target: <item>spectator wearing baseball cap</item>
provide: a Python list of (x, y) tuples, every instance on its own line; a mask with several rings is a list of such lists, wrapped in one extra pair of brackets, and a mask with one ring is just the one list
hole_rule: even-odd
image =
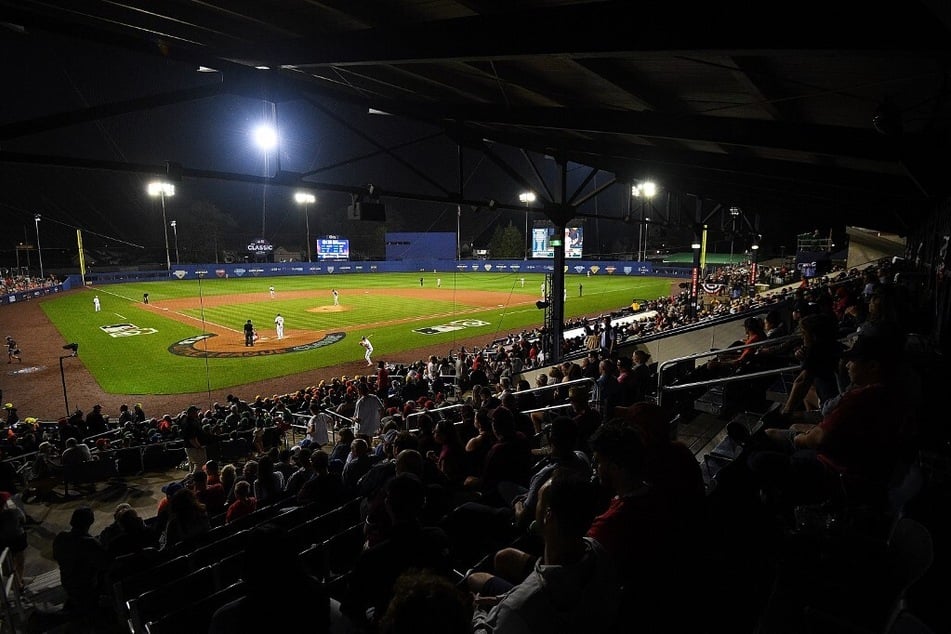
[(820, 422), (814, 426), (795, 425), (791, 430), (766, 430), (767, 443), (762, 450), (752, 452), (749, 461), (751, 469), (767, 484), (779, 487), (784, 484), (783, 497), (792, 503), (826, 498), (845, 482), (850, 500), (884, 503), (888, 482), (904, 455), (911, 432), (909, 425), (914, 405), (907, 391), (895, 389), (895, 379), (902, 354), (902, 338), (859, 336), (850, 348), (842, 353), (850, 380), (850, 387), (832, 406), (826, 409)]
[(19, 421), (17, 412), (17, 408), (10, 402), (4, 403), (4, 408), (6, 411), (6, 426), (11, 427)]
[(156, 512), (156, 526), (158, 530), (162, 530), (168, 518), (168, 507), (170, 500), (174, 494), (183, 488), (183, 484), (179, 481), (174, 481), (162, 486), (161, 490), (165, 495), (158, 501)]
[(93, 436), (102, 434), (108, 431), (107, 421), (106, 420), (102, 413), (102, 406), (99, 404), (95, 404), (85, 420), (86, 426), (86, 432), (88, 436)]

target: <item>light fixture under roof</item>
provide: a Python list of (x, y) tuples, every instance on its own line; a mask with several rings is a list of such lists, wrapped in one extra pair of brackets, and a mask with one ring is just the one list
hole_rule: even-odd
[(215, 73), (219, 72), (218, 70), (213, 68), (201, 65), (199, 65), (197, 71), (197, 72), (202, 73)]

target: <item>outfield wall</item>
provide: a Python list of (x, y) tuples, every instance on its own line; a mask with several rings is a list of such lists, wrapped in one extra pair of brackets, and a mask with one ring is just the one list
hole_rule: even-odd
[[(223, 278), (266, 277), (293, 275), (342, 275), (352, 273), (415, 273), (448, 275), (453, 273), (488, 272), (517, 274), (543, 274), (552, 272), (554, 268), (552, 260), (473, 260), (451, 261), (428, 259), (398, 261), (311, 262), (216, 264), (190, 264), (176, 265), (169, 271), (117, 271), (86, 274), (86, 283), (97, 284), (163, 280), (173, 278), (182, 280), (215, 277)], [(571, 261), (565, 268), (567, 275), (655, 276), (689, 278), (690, 267), (656, 266), (650, 262), (616, 261), (581, 261)], [(78, 274), (67, 279), (66, 288), (83, 285)]]
[(0, 305), (7, 304), (12, 304), (61, 292), (70, 288), (63, 284), (55, 284), (55, 285), (39, 287), (7, 294), (0, 295)]

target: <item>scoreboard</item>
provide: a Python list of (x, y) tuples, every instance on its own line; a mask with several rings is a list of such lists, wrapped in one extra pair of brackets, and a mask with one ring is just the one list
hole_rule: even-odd
[(349, 239), (323, 238), (318, 238), (316, 241), (316, 253), (318, 261), (332, 260), (349, 260)]
[[(554, 258), (554, 242), (557, 238), (555, 234), (556, 230), (553, 226), (534, 226), (532, 230), (532, 245), (531, 258), (550, 259)], [(563, 246), (566, 258), (581, 258), (583, 250), (583, 226), (567, 226), (565, 230)]]

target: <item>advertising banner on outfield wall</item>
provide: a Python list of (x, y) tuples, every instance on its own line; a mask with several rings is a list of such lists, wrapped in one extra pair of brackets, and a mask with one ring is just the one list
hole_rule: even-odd
[(64, 288), (62, 284), (57, 284), (52, 286), (40, 287), (8, 294), (0, 295), (0, 304), (12, 304), (56, 293), (62, 292)]
[[(514, 275), (551, 273), (554, 269), (552, 261), (486, 260), (463, 260), (455, 261), (418, 259), (417, 260), (387, 261), (309, 262), (215, 264), (195, 265), (191, 264), (173, 265), (172, 271), (125, 271), (87, 275), (87, 283), (96, 284), (138, 281), (153, 281), (171, 278), (180, 280), (270, 277), (292, 275), (344, 275), (352, 273), (403, 273), (410, 272), (419, 274), (492, 273)], [(689, 277), (690, 267), (663, 266), (657, 268), (650, 262), (616, 261), (573, 261), (564, 267), (565, 276), (596, 276), (594, 275)]]

